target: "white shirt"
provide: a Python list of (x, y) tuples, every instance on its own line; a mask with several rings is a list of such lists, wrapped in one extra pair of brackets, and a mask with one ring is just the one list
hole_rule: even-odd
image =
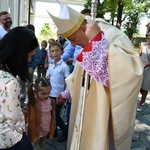
[(47, 71), (47, 74), (50, 75), (50, 81), (52, 88), (51, 93), (50, 91), (50, 96), (53, 97), (57, 97), (60, 92), (64, 91), (66, 87), (65, 78), (69, 76), (70, 72), (69, 73), (69, 68), (65, 62), (61, 59), (56, 63), (52, 63), (54, 64), (49, 65), (49, 67)]
[(0, 41), (2, 39), (7, 32), (1, 25), (0, 28)]

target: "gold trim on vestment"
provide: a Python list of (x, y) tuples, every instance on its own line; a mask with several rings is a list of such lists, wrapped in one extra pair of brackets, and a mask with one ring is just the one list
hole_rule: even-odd
[(83, 15), (80, 15), (79, 19), (76, 24), (76, 25), (72, 27), (74, 28), (72, 28), (66, 32), (61, 35), (66, 38), (70, 36), (77, 31), (82, 24), (84, 20), (84, 19)]

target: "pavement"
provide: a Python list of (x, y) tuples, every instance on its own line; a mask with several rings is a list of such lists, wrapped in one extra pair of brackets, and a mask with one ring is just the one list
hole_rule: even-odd
[[(134, 130), (133, 137), (132, 135), (132, 140), (131, 149), (129, 150), (150, 150), (150, 92), (149, 92), (146, 99), (145, 104), (142, 108), (142, 110), (141, 112), (137, 112), (136, 115)], [(49, 139), (47, 139), (45, 150), (66, 150), (67, 148), (67, 141), (61, 142), (57, 142), (57, 138), (59, 137), (57, 137), (51, 140)], [(138, 97), (137, 104), (139, 103), (141, 98), (141, 94), (139, 93)], [(37, 75), (38, 74), (35, 74), (35, 78)]]
[[(150, 150), (150, 92), (147, 96), (145, 105), (142, 107), (142, 111), (141, 112), (137, 112), (136, 117), (134, 131), (133, 135), (132, 140), (131, 150)], [(141, 94), (139, 94), (137, 103), (139, 103), (140, 102)]]
[[(141, 112), (137, 112), (136, 115), (134, 131), (132, 139), (131, 150), (150, 150), (150, 93), (149, 93), (146, 99), (146, 102)], [(52, 139), (54, 140), (47, 139), (46, 147), (45, 150), (66, 150), (67, 145), (67, 141), (63, 142), (57, 142), (57, 138)], [(140, 92), (138, 98), (137, 103), (139, 103), (141, 97)]]

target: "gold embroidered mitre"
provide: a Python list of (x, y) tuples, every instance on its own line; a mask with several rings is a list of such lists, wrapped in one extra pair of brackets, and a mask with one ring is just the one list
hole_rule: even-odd
[(58, 34), (60, 34), (64, 37), (66, 38), (70, 36), (77, 31), (82, 24), (84, 20), (84, 15), (80, 13), (68, 6), (63, 3), (62, 3), (57, 0), (57, 1), (60, 6), (60, 13), (59, 17), (57, 17), (53, 15), (48, 11), (48, 13), (57, 27), (58, 29)]

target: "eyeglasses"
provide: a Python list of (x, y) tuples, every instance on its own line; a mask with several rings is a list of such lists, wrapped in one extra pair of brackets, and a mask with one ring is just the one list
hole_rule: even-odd
[(13, 18), (10, 17), (8, 18), (0, 19), (1, 20), (8, 21), (6, 20), (11, 20)]

